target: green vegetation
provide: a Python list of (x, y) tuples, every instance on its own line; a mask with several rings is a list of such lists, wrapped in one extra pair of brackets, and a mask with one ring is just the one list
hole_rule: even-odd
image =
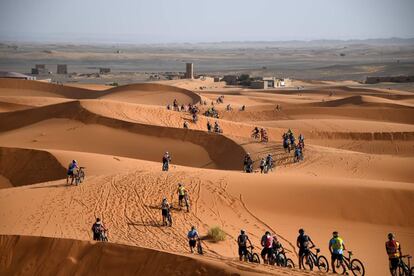
[(224, 241), (226, 237), (226, 233), (218, 226), (213, 226), (215, 227), (211, 227), (208, 232), (208, 237), (211, 239), (215, 242)]

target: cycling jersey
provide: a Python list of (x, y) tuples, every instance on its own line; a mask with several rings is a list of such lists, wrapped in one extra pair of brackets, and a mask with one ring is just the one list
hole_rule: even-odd
[(297, 239), (298, 243), (299, 241), (300, 249), (307, 249), (309, 247), (310, 241), (311, 240), (309, 236), (305, 235), (299, 235)]
[(400, 251), (399, 253), (400, 246), (399, 242), (395, 241), (396, 240), (386, 241), (386, 250), (388, 255), (390, 259), (393, 258), (399, 258), (400, 256)]
[(239, 234), (238, 241), (238, 245), (241, 246), (246, 246), (247, 242), (248, 238), (249, 239), (247, 235), (243, 234), (241, 234), (240, 236)]
[(332, 252), (335, 254), (343, 254), (343, 239), (339, 237), (335, 237), (337, 238), (332, 238), (329, 243), (332, 249)]
[(198, 237), (198, 232), (195, 230), (190, 230), (188, 233), (188, 238), (191, 239), (196, 239), (194, 238)]
[(185, 192), (185, 188), (183, 186), (179, 186), (181, 187), (178, 187), (178, 194), (182, 196), (184, 196)]

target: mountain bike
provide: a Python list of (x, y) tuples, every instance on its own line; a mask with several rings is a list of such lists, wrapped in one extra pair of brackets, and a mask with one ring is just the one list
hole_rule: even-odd
[(167, 212), (167, 216), (166, 214), (164, 225), (167, 226), (172, 227), (173, 219), (172, 221), (171, 210), (168, 210)]
[(310, 248), (307, 255), (306, 255), (300, 260), (303, 268), (307, 271), (307, 269), (312, 270), (315, 265), (321, 272), (328, 272), (329, 270), (329, 264), (327, 259), (323, 255), (319, 255), (321, 249), (317, 248), (315, 249), (316, 253), (315, 253), (310, 250), (312, 248)]
[(199, 238), (197, 241), (197, 251), (199, 255), (203, 255), (204, 253), (203, 248), (201, 242), (201, 241)]
[(248, 248), (246, 256), (247, 260), (248, 261), (253, 263), (257, 263), (260, 264), (260, 259), (258, 254), (253, 252), (254, 247), (253, 246), (249, 246), (248, 245), (247, 250)]
[(290, 268), (294, 268), (295, 266), (293, 260), (287, 257), (284, 251), (285, 250), (277, 251), (277, 252), (274, 250), (272, 257), (271, 263), (278, 266)]
[[(405, 255), (400, 257), (400, 261), (398, 267), (398, 275), (401, 276), (414, 276), (414, 267), (411, 267), (411, 270), (410, 267), (410, 259), (413, 257), (409, 255)], [(404, 259), (407, 258), (407, 263), (404, 262)]]
[(85, 173), (84, 171), (85, 167), (79, 167), (76, 173), (75, 175), (74, 173), (75, 184), (78, 185), (84, 181), (85, 179)]
[(348, 256), (347, 258), (344, 254), (343, 257), (343, 265), (341, 265), (339, 260), (336, 260), (334, 264), (336, 268), (337, 273), (342, 274), (348, 274), (348, 271), (351, 271), (353, 275), (358, 276), (356, 275), (364, 276), (365, 274), (365, 269), (363, 264), (360, 260), (356, 259), (352, 259), (352, 255), (353, 255), (352, 251), (346, 251), (348, 252)]

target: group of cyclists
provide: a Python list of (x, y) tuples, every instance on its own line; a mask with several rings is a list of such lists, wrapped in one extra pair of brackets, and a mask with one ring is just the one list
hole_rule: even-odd
[(260, 128), (256, 126), (253, 130), (251, 136), (253, 138), (256, 140), (260, 140), (260, 142), (268, 142), (269, 139), (268, 138), (267, 130), (264, 128)]
[(298, 143), (296, 143), (296, 139), (291, 129), (290, 128), (287, 132), (282, 135), (282, 142), (284, 150), (289, 153), (293, 150), (294, 150), (294, 162), (296, 162), (303, 161), (304, 157), (303, 155), (303, 151), (305, 146), (304, 141), (304, 137), (301, 133), (298, 138)]
[[(267, 230), (260, 241), (262, 247), (261, 256), (265, 264), (275, 264), (279, 265), (286, 266), (287, 259), (285, 255), (285, 251), (280, 241), (278, 240), (276, 235), (273, 235)], [(346, 272), (348, 268), (344, 261), (344, 251), (347, 251), (343, 237), (342, 239), (337, 231), (333, 231), (332, 236), (328, 243), (328, 248), (331, 255), (331, 268), (333, 273), (337, 273), (339, 268), (342, 273)], [(402, 258), (406, 257), (411, 258), (410, 256), (402, 254), (400, 242), (396, 241), (394, 233), (388, 233), (388, 239), (385, 244), (386, 252), (389, 259), (389, 268), (392, 276), (397, 276), (397, 272), (398, 268), (403, 266)], [(304, 229), (299, 229), (299, 234), (297, 238), (296, 245), (298, 249), (298, 259), (299, 269), (305, 269), (305, 265), (312, 268), (311, 250), (315, 245), (310, 236), (306, 234)], [(253, 249), (254, 247), (245, 230), (241, 230), (237, 239), (239, 260), (249, 261), (248, 254), (248, 246)], [(355, 275), (365, 275), (365, 269), (358, 259), (359, 265), (350, 265), (349, 269), (353, 270), (357, 270)], [(413, 275), (414, 269), (407, 266), (406, 273), (399, 275)], [(326, 260), (326, 266), (325, 270), (326, 272), (330, 269)], [(283, 257), (284, 265), (280, 261)], [(321, 265), (319, 260), (316, 265)], [(322, 255), (320, 258), (324, 258)]]
[(218, 122), (219, 121), (215, 121), (214, 123), (214, 127), (210, 122), (211, 121), (207, 121), (207, 131), (209, 132), (220, 133), (218, 134), (223, 133), (223, 131)]

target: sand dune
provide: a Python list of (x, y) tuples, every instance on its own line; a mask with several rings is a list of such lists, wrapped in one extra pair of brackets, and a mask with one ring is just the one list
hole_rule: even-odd
[(90, 275), (94, 274), (107, 275), (189, 275), (261, 275), (247, 267), (237, 267), (211, 260), (203, 260), (199, 258), (192, 258), (149, 249), (113, 244), (105, 244), (62, 239), (56, 239), (40, 237), (8, 236), (0, 236), (0, 256), (2, 256), (2, 264), (0, 268), (0, 273), (6, 275), (72, 275), (76, 274), (83, 275)]
[[(414, 112), (411, 95), (405, 92), (331, 85), (298, 90), (257, 91), (221, 88), (215, 91), (195, 93), (185, 89), (201, 85), (196, 81), (174, 81), (178, 88), (160, 84), (137, 84), (106, 89), (84, 86), (74, 87), (29, 81), (0, 80), (0, 174), (0, 235), (48, 236), (56, 239), (10, 236), (1, 236), (0, 256), (5, 256), (13, 249), (13, 257), (5, 257), (7, 267), (0, 265), (0, 274), (15, 274), (27, 269), (27, 274), (57, 274), (58, 265), (64, 266), (67, 273), (91, 274), (90, 266), (109, 273), (116, 269), (119, 274), (136, 273), (138, 264), (143, 274), (203, 274), (246, 275), (260, 273), (279, 275), (307, 275), (311, 273), (238, 263), (236, 239), (241, 228), (246, 229), (258, 252), (260, 237), (267, 229), (277, 234), (296, 264), (297, 250), (294, 245), (298, 228), (304, 227), (327, 257), (327, 243), (333, 230), (338, 230), (357, 257), (364, 262), (368, 275), (387, 275), (388, 265), (383, 245), (387, 232), (395, 232), (403, 245), (404, 253), (412, 254), (414, 247), (414, 182)], [(206, 122), (216, 120), (201, 116), (197, 124), (190, 122), (190, 130), (183, 130), (182, 123), (191, 119), (189, 113), (166, 110), (165, 106), (175, 98), (182, 104), (196, 103), (203, 99), (214, 100), (219, 95), (225, 95), (225, 104), (214, 105), (219, 111), (224, 135), (206, 133)], [(285, 153), (281, 144), (281, 136), (288, 128), (307, 137), (304, 162), (294, 163), (292, 153)], [(250, 151), (257, 167), (259, 159), (269, 153), (276, 159), (276, 169), (267, 175), (241, 173), (243, 155)], [(110, 229), (110, 245), (64, 239), (91, 240), (90, 225), (98, 215)], [(196, 225), (202, 235), (206, 254), (200, 258), (188, 255), (186, 233), (191, 226)], [(87, 179), (79, 186), (66, 185), (65, 168), (73, 158), (86, 167)], [(164, 195), (172, 202), (173, 228), (161, 227), (159, 204)], [(183, 182), (190, 193), (191, 211), (187, 213), (177, 207), (176, 189), (179, 182)], [(227, 234), (225, 242), (214, 243), (206, 237), (208, 228), (219, 225)], [(270, 142), (264, 143), (252, 140), (250, 133), (255, 125), (268, 128)], [(172, 154), (173, 165), (168, 173), (161, 171), (161, 156), (166, 150)], [(224, 111), (227, 104), (234, 106), (234, 111)], [(241, 112), (237, 107), (247, 104), (247, 111)], [(281, 104), (282, 110), (276, 111), (276, 104)], [(46, 259), (49, 265), (38, 265)]]
[[(53, 105), (16, 112), (0, 114), (0, 131), (4, 131), (0, 136), (1, 143), (8, 146), (15, 146), (23, 144), (30, 148), (68, 149), (72, 150), (111, 154), (148, 160), (159, 161), (165, 151), (170, 151), (173, 156), (177, 156), (174, 160), (174, 164), (190, 165), (201, 167), (228, 169), (239, 169), (241, 164), (236, 164), (230, 160), (241, 160), (245, 152), (243, 148), (224, 136), (212, 134), (200, 131), (169, 128), (131, 123), (97, 115), (88, 111), (82, 107), (78, 101)], [(96, 137), (104, 137), (111, 132), (111, 136), (96, 141)], [(53, 120), (48, 118), (60, 118)]]
[(0, 174), (10, 182), (14, 186), (18, 186), (25, 185), (59, 179), (66, 174), (66, 170), (57, 160), (54, 156), (47, 152), (43, 151), (24, 149), (0, 147)]
[(25, 96), (52, 97), (74, 99), (92, 99), (103, 98), (145, 104), (152, 104), (165, 106), (172, 103), (175, 98), (180, 103), (186, 104), (190, 103), (194, 104), (200, 101), (200, 96), (193, 92), (180, 88), (158, 84), (135, 84), (122, 86), (104, 90), (95, 90), (72, 86), (67, 86), (36, 81), (26, 81), (7, 79), (0, 79), (0, 95), (5, 96)]

